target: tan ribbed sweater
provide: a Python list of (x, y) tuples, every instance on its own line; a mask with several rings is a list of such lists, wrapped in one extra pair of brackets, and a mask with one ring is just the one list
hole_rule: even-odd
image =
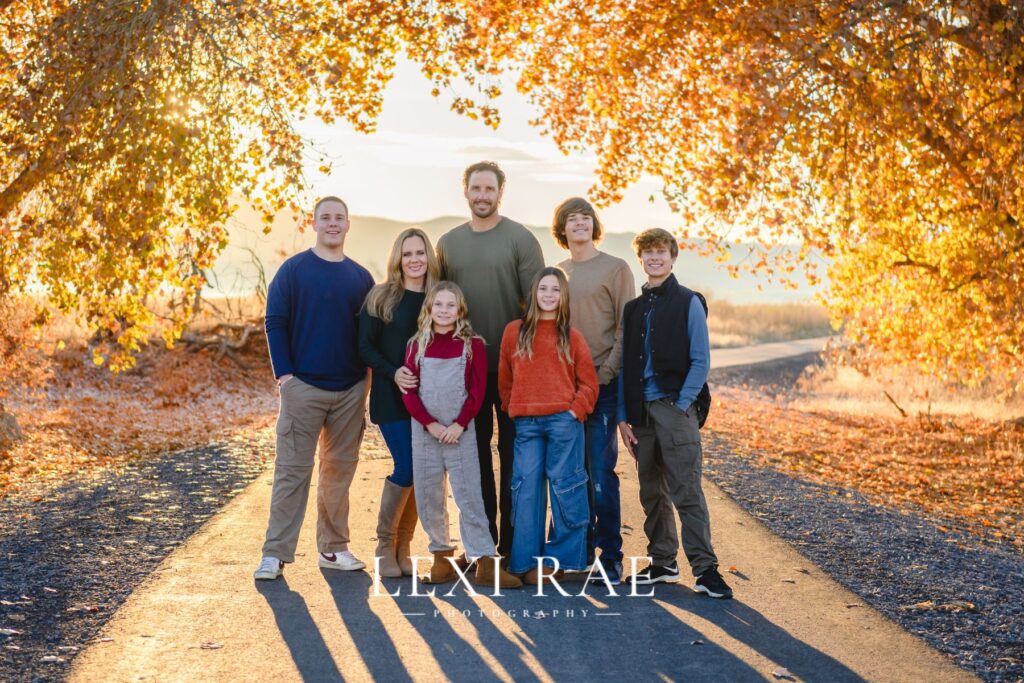
[(568, 274), (569, 281), (571, 325), (582, 333), (589, 347), (600, 384), (606, 384), (617, 376), (621, 362), (621, 335), (619, 331), (624, 305), (636, 296), (634, 279), (628, 264), (622, 259), (599, 251), (596, 256), (584, 262), (574, 262), (570, 259), (557, 264)]

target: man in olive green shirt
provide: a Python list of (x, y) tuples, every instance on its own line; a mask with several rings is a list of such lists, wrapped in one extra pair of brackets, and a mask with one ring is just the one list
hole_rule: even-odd
[[(583, 198), (566, 199), (555, 211), (552, 233), (557, 242), (571, 253), (571, 258), (557, 264), (568, 274), (571, 324), (582, 333), (589, 346), (600, 384), (599, 396), (593, 412), (585, 422), (586, 462), (590, 483), (591, 513), (588, 553), (592, 558), (596, 548), (602, 550), (599, 559), (609, 580), (618, 585), (622, 576), (622, 548), (619, 482), (615, 469), (618, 454), (617, 431), (617, 378), (622, 355), (621, 319), (625, 304), (635, 297), (635, 282), (629, 266), (624, 260), (598, 250), (596, 244), (602, 237), (602, 226), (592, 206)], [(603, 578), (592, 573), (594, 580)]]
[[(522, 225), (498, 214), (506, 176), (496, 163), (483, 161), (469, 166), (463, 174), (464, 193), (471, 211), (471, 220), (451, 230), (440, 238), (437, 248), (443, 278), (457, 283), (465, 293), (472, 328), (485, 339), (488, 358), (488, 375), (486, 395), (475, 424), (483, 497), (492, 536), (501, 554), (506, 556), (511, 548), (512, 536), (510, 487), (515, 433), (513, 422), (501, 408), (497, 387), (497, 370), (500, 343), (506, 324), (522, 316), (534, 276), (544, 265), (542, 252), (536, 237)], [(500, 468), (500, 537), (497, 517), (499, 506), (495, 491), (491, 446), (495, 413), (498, 421), (498, 449)]]

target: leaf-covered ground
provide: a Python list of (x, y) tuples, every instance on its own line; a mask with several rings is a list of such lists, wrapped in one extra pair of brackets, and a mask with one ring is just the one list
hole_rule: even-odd
[(994, 422), (965, 416), (895, 417), (876, 415), (850, 415), (839, 411), (795, 409), (791, 402), (793, 395), (777, 385), (761, 386), (754, 377), (750, 383), (734, 376), (732, 385), (716, 385), (710, 431), (727, 439), (736, 455), (809, 481), (837, 485), (859, 491), (878, 501), (900, 508), (918, 508), (945, 521), (939, 529), (965, 529), (989, 539), (1024, 550), (1024, 423), (1009, 421)]
[[(25, 437), (0, 455), (0, 499), (11, 492), (59, 481), (71, 473), (119, 464), (141, 457), (204, 444), (270, 425), (277, 410), (277, 391), (268, 367), (246, 372), (210, 351), (192, 352), (180, 347), (173, 350), (149, 347), (132, 371), (116, 375), (92, 364), (87, 351), (67, 349), (52, 356), (43, 381), (33, 389), (15, 387), (5, 400), (6, 409), (15, 415)], [(259, 355), (245, 360), (265, 364), (265, 350)]]
[[(918, 508), (943, 519), (945, 528), (965, 529), (1019, 549), (1024, 548), (1024, 422), (993, 421), (964, 416), (901, 417), (882, 415), (853, 415), (837, 410), (797, 408), (796, 380), (810, 360), (804, 359), (714, 372), (714, 409), (707, 431), (728, 439), (736, 455), (810, 481), (845, 486), (892, 506)], [(24, 390), (6, 398), (7, 409), (16, 415), (26, 437), (0, 456), (0, 497), (24, 487), (60, 480), (67, 474), (206, 443), (271, 425), (277, 409), (277, 392), (260, 348), (246, 359), (257, 367), (247, 373), (211, 352), (150, 349), (140, 359), (136, 370), (116, 376), (89, 363), (86, 353), (67, 351), (54, 355), (46, 383), (32, 391)]]
[[(1005, 603), (1018, 581), (1022, 543), (1022, 429), (1014, 423), (942, 416), (926, 419), (851, 415), (837, 411), (796, 409), (794, 383), (811, 360), (804, 358), (713, 373), (715, 404), (707, 432), (707, 474), (775, 531), (871, 604), (991, 681), (1014, 680), (1024, 660), (1012, 630), (1020, 615)], [(266, 367), (245, 373), (213, 354), (149, 351), (135, 372), (114, 377), (68, 352), (55, 358), (49, 380), (38, 390), (7, 397), (6, 406), (15, 412), (27, 437), (0, 459), (0, 507), (8, 520), (2, 557), (10, 565), (0, 573), (0, 615), (11, 634), (3, 634), (0, 673), (21, 670), (31, 661), (33, 675), (57, 676), (150, 568), (268, 464), (277, 393)], [(365, 457), (386, 457), (383, 445), (371, 429)], [(82, 561), (96, 568), (95, 576), (82, 574)], [(45, 521), (63, 531), (39, 527)], [(111, 544), (106, 537), (129, 539)]]

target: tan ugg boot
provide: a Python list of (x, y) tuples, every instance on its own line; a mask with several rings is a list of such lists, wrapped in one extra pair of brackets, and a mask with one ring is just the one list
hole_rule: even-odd
[(409, 493), (399, 519), (396, 534), (396, 556), (402, 575), (411, 576), (413, 572), (412, 562), (410, 558), (410, 549), (411, 541), (414, 535), (418, 519), (414, 489), (410, 485), (408, 489)]
[[(537, 585), (539, 578), (537, 568), (531, 569), (522, 576), (522, 583), (526, 585)], [(549, 577), (559, 581), (564, 577), (564, 573), (561, 569), (556, 572), (552, 573), (550, 567), (544, 567), (544, 577)]]
[(400, 517), (411, 492), (411, 487), (401, 487), (385, 479), (378, 518), (377, 531), (378, 544), (374, 556), (379, 557), (379, 573), (381, 577), (401, 577), (403, 573), (397, 560), (396, 547), (396, 535)]
[(500, 557), (481, 557), (476, 562), (476, 569), (473, 581), (476, 584), (482, 586), (494, 586), (495, 582), (495, 571), (498, 571), (498, 576), (499, 588), (518, 588), (522, 586), (522, 581), (516, 576), (505, 571), (500, 565)]
[(429, 574), (421, 578), (422, 583), (433, 584), (447, 583), (456, 580), (456, 574), (454, 568), (447, 558), (453, 557), (454, 553), (454, 549), (445, 551), (438, 551), (433, 553), (433, 563)]

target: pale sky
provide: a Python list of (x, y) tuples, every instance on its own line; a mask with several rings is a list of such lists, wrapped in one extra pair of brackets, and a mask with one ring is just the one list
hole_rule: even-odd
[[(305, 171), (314, 196), (337, 195), (345, 199), (353, 216), (385, 218), (412, 225), (442, 216), (469, 217), (460, 178), (465, 167), (483, 159), (496, 160), (508, 176), (500, 213), (522, 223), (537, 227), (549, 226), (555, 206), (570, 196), (585, 196), (595, 177), (596, 156), (592, 153), (567, 156), (528, 122), (538, 114), (510, 81), (502, 84), (503, 95), (496, 102), (503, 119), (497, 131), (450, 110), (453, 94), (431, 97), (431, 84), (411, 62), (400, 60), (388, 85), (376, 133), (362, 134), (343, 121), (328, 126), (315, 119), (298, 124), (299, 133), (312, 142), (316, 151), (309, 153)], [(283, 218), (274, 230), (278, 240), (263, 236), (255, 217), (243, 234), (238, 232), (215, 266), (223, 291), (252, 288), (254, 280), (249, 270), (250, 248), (260, 253), (270, 275), (284, 255), (312, 245), (313, 234), (294, 232), (294, 225)], [(652, 226), (675, 231), (681, 224), (662, 198), (658, 181), (646, 178), (628, 189), (622, 202), (597, 211), (607, 232), (638, 232)], [(710, 260), (691, 254), (686, 259), (690, 268), (699, 270), (701, 288), (733, 301), (788, 301), (809, 299), (813, 292), (804, 288), (796, 293), (768, 283), (760, 290), (761, 279), (746, 275), (736, 282)], [(467, 87), (458, 93), (472, 98), (474, 92)], [(329, 176), (318, 170), (321, 165), (331, 166)], [(381, 245), (382, 256), (389, 245)]]
[[(451, 97), (443, 93), (439, 99), (430, 95), (431, 85), (414, 64), (401, 59), (386, 92), (377, 131), (369, 135), (356, 132), (347, 122), (340, 122), (327, 126), (318, 121), (299, 124), (300, 133), (313, 140), (326, 155), (332, 170), (329, 178), (317, 170), (321, 163), (313, 154), (306, 169), (316, 195), (336, 194), (347, 200), (353, 215), (375, 216), (413, 223), (444, 215), (469, 216), (461, 188), (461, 171), (471, 163), (484, 159), (496, 160), (508, 176), (501, 214), (530, 225), (548, 225), (556, 205), (569, 196), (585, 195), (595, 177), (596, 157), (592, 154), (567, 157), (528, 123), (537, 113), (510, 81), (503, 88), (504, 93), (497, 101), (503, 120), (497, 131), (450, 110)], [(598, 211), (606, 230), (635, 232), (649, 227), (677, 228), (679, 224), (661, 197), (659, 183), (647, 179), (630, 188), (622, 202)], [(468, 89), (460, 94), (473, 96)]]

